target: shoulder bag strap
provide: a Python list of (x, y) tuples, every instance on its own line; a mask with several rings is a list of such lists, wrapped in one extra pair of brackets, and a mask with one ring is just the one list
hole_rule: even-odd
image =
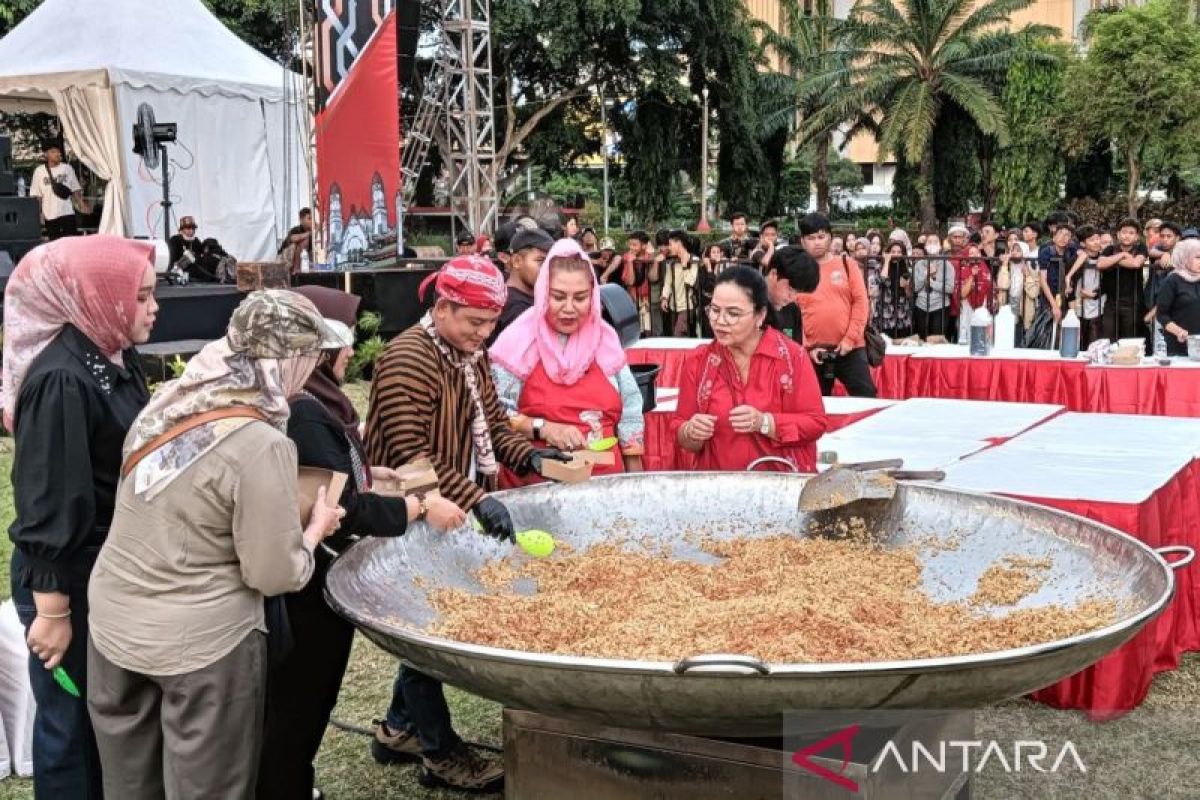
[(230, 418), (247, 418), (267, 422), (267, 418), (258, 409), (242, 406), (236, 406), (204, 412), (187, 417), (131, 454), (122, 465), (121, 478), (126, 477), (143, 459), (162, 446), (187, 432), (207, 423)]

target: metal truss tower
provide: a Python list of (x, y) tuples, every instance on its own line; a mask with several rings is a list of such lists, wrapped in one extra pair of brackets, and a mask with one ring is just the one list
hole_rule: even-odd
[(499, 201), (495, 159), (496, 147), (492, 70), (490, 48), (490, 0), (441, 0), (441, 39), (437, 59), (425, 82), (425, 88), (411, 129), (405, 133), (405, 151), (402, 164), (405, 182), (404, 199), (409, 200), (432, 139), (436, 138), (443, 147), (442, 157), (449, 171), (449, 191), (452, 213), (474, 234), (494, 231)]

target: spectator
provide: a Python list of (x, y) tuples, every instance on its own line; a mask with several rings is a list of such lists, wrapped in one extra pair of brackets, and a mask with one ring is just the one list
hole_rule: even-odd
[(999, 230), (995, 223), (989, 221), (983, 223), (979, 231), (980, 239), (980, 255), (989, 260), (987, 262), (995, 275), (999, 265), (999, 258), (1007, 251), (1007, 241), (1002, 241), (999, 236)]
[[(722, 273), (715, 288), (713, 304), (706, 310), (714, 329), (714, 341), (690, 353), (683, 368), (677, 411), (671, 425), (679, 446), (697, 455), (698, 468), (708, 470), (743, 470), (752, 462), (767, 454), (789, 461), (800, 471), (810, 472), (816, 469), (816, 442), (828, 426), (814, 371), (802, 348), (766, 323), (771, 311), (767, 286), (760, 272), (750, 267), (734, 266)], [(782, 465), (767, 463), (764, 469), (782, 472)]]
[(649, 245), (649, 237), (645, 231), (633, 231), (627, 238), (627, 251), (621, 258), (622, 267), (620, 281), (632, 299), (638, 311), (639, 321), (642, 337), (651, 336), (652, 326), (650, 308), (650, 284), (649, 273), (652, 268), (657, 269)]
[(74, 170), (69, 164), (64, 163), (61, 146), (54, 142), (49, 142), (44, 147), (45, 162), (34, 169), (29, 190), (30, 197), (38, 197), (40, 213), (47, 238), (52, 241), (61, 237), (77, 235), (76, 205), (83, 214), (90, 213), (90, 207), (82, 195), (82, 189)]
[(819, 376), (823, 393), (831, 394), (835, 380), (840, 381), (852, 396), (875, 397), (876, 390), (868, 365), (865, 348), (865, 328), (869, 315), (869, 303), (862, 272), (853, 259), (830, 255), (828, 251), (832, 231), (827, 218), (818, 214), (809, 214), (800, 220), (799, 228), (805, 250), (819, 265), (820, 275), (817, 287), (813, 292), (800, 294), (798, 301), (802, 312), (806, 345), (814, 362), (820, 365)]
[(577, 219), (572, 216), (566, 218), (566, 220), (563, 225), (562, 233), (565, 238), (577, 239), (580, 235), (580, 228)]
[(651, 267), (648, 272), (651, 292), (650, 299), (652, 330), (654, 336), (670, 335), (670, 329), (666, 326), (662, 309), (662, 301), (666, 271), (664, 263), (670, 254), (670, 232), (664, 229), (659, 229), (655, 235), (655, 241), (656, 253)]
[(599, 250), (598, 257), (593, 260), (594, 268), (599, 270), (599, 284), (619, 283), (617, 276), (621, 265), (621, 258), (615, 253), (616, 247), (614, 240), (610, 237), (605, 237), (598, 243)]
[(1116, 241), (1112, 233), (1107, 230), (1103, 230), (1101, 234), (1101, 244), (1103, 250), (1114, 246)]
[[(511, 254), (511, 241), (513, 236), (521, 226), (518, 221), (509, 221), (497, 227), (495, 239), (495, 251), (491, 258), (504, 275), (508, 276)], [(530, 224), (534, 225), (530, 219)]]
[(688, 250), (688, 236), (683, 230), (673, 230), (669, 235), (669, 256), (663, 261), (664, 285), (661, 301), (661, 308), (667, 321), (666, 328), (675, 337), (693, 337), (697, 335), (699, 307), (698, 302), (698, 290), (700, 266), (699, 259)]
[(1146, 350), (1147, 354), (1166, 353), (1162, 326), (1157, 320), (1156, 298), (1164, 280), (1174, 270), (1171, 255), (1181, 236), (1181, 229), (1175, 222), (1166, 221), (1159, 224), (1159, 234), (1157, 242), (1149, 251), (1149, 261), (1150, 267), (1148, 279), (1144, 289), (1145, 304), (1149, 309), (1144, 319), (1148, 326)]
[(28, 645), (28, 680), (36, 705), (32, 726), (33, 792), (41, 800), (102, 797), (101, 768), (84, 698), (70, 696), (55, 683), (51, 671), (60, 665), (86, 694), (88, 687), (88, 590), (94, 562), (108, 534), (118, 486), (122, 444), (132, 423), (150, 397), (135, 345), (148, 341), (156, 317), (154, 251), (150, 243), (102, 235), (64, 239), (34, 248), (21, 261), (6, 285), (3, 354), (3, 425), (13, 434), (12, 495), (15, 518), (7, 533), (14, 546), (11, 565), (13, 602)]
[(1062, 287), (1060, 281), (1065, 272), (1076, 260), (1078, 253), (1078, 247), (1073, 241), (1074, 232), (1070, 225), (1053, 216), (1047, 222), (1055, 226), (1051, 242), (1041, 247), (1039, 251), (1038, 262), (1043, 307), (1048, 309), (1056, 324), (1061, 321), (1062, 315), (1059, 293)]
[(703, 266), (707, 271), (714, 275), (718, 275), (722, 272), (726, 265), (722, 244), (714, 242), (708, 245), (702, 258)]
[(749, 263), (751, 254), (758, 243), (749, 234), (746, 214), (738, 211), (730, 215), (731, 231), (731, 236), (721, 243), (726, 260), (744, 264)]
[[(620, 445), (614, 449), (615, 465), (597, 465), (594, 474), (615, 474), (641, 471), (644, 440), (643, 399), (614, 329), (602, 319), (600, 289), (585, 253), (577, 242), (565, 238), (554, 244), (536, 284), (534, 307), (499, 338), (489, 353), (497, 394), (508, 415), (510, 427), (537, 446), (548, 445), (564, 451), (580, 451), (595, 442), (616, 436)], [(540, 475), (521, 476), (502, 467), (501, 487), (515, 487), (542, 482)]]
[(1165, 352), (1171, 356), (1188, 356), (1187, 339), (1189, 335), (1200, 335), (1200, 240), (1188, 239), (1174, 245), (1171, 252), (1173, 271), (1163, 281), (1156, 299), (1157, 321), (1165, 333)]
[(197, 234), (197, 225), (193, 216), (185, 216), (180, 219), (178, 232), (172, 235), (168, 241), (169, 259), (170, 266), (190, 273), (193, 266), (202, 254), (202, 243)]
[[(970, 245), (967, 249), (966, 257), (955, 259), (956, 281), (956, 293), (952, 301), (952, 308), (958, 319), (958, 342), (963, 343), (969, 342), (971, 318), (975, 309), (986, 307), (991, 313), (995, 312), (993, 301), (991, 270), (981, 256), (978, 246)], [(958, 307), (954, 309), (953, 300), (958, 300)]]
[(766, 275), (777, 245), (778, 235), (778, 224), (772, 220), (766, 220), (760, 226), (760, 237), (756, 246), (750, 255), (750, 264)]
[(878, 324), (881, 330), (892, 338), (903, 338), (911, 334), (912, 326), (911, 287), (912, 278), (907, 250), (903, 239), (890, 240), (886, 248), (880, 272), (880, 301), (878, 309)]
[(592, 227), (584, 228), (579, 238), (579, 242), (590, 258), (594, 258), (599, 249), (597, 234)]
[(869, 256), (878, 259), (882, 257), (883, 247), (883, 242), (881, 234), (877, 231), (873, 231), (868, 235), (869, 251)]
[[(950, 297), (954, 287), (954, 271), (949, 261), (939, 258), (923, 260), (917, 258), (918, 248), (914, 248), (913, 281), (914, 303), (914, 332), (925, 339), (935, 335), (948, 337), (948, 311)], [(924, 249), (920, 249), (920, 255), (925, 255)]]
[(1081, 247), (1072, 266), (1067, 275), (1066, 286), (1067, 295), (1074, 298), (1073, 306), (1077, 309), (1081, 324), (1081, 345), (1084, 349), (1103, 336), (1102, 312), (1106, 299), (1102, 294), (1102, 278), (1099, 266), (1102, 238), (1099, 230), (1091, 226), (1082, 226), (1077, 233)]
[(462, 256), (465, 255), (473, 255), (475, 251), (475, 240), (473, 236), (469, 231), (463, 230), (457, 236), (455, 241), (456, 249), (456, 255)]
[(798, 292), (811, 293), (817, 288), (820, 277), (820, 269), (815, 260), (801, 248), (788, 246), (780, 249), (767, 269), (766, 280), (769, 300), (774, 312), (773, 319), (768, 319), (769, 324), (803, 347), (804, 341), (803, 319), (797, 300)]
[(1158, 243), (1159, 233), (1163, 223), (1162, 219), (1152, 218), (1146, 222), (1144, 229), (1145, 239), (1145, 244), (1148, 249), (1154, 248)]
[(300, 392), (324, 349), (352, 342), (349, 331), (334, 332), (308, 300), (290, 291), (272, 290), (251, 293), (233, 313), (226, 336), (210, 343), (188, 363), (183, 376), (162, 386), (134, 423), (124, 446), (125, 460), (111, 529), (97, 560), (89, 592), (89, 667), (93, 675), (87, 698), (104, 772), (104, 795), (113, 798), (168, 797), (253, 797), (263, 725), (268, 663), (264, 598), (302, 589), (313, 573), (315, 548), (339, 526), (344, 511), (318, 489), (308, 525), (302, 524), (296, 485), (297, 451), (284, 433), (289, 415), (288, 397)]
[[(289, 246), (295, 248), (307, 251), (311, 258), (312, 252), (312, 213), (310, 208), (306, 207), (300, 209), (298, 216), (298, 224), (289, 229), (284, 241), (280, 246), (279, 253), (283, 253)], [(193, 217), (183, 217), (180, 222), (180, 230), (182, 231), (185, 221), (191, 221), (193, 231), (195, 231), (195, 223)], [(175, 263), (174, 258), (171, 263)]]
[(839, 256), (845, 253), (845, 244), (843, 238), (836, 236), (832, 238), (830, 246), (830, 255)]
[(1105, 297), (1102, 319), (1103, 336), (1113, 341), (1124, 338), (1145, 336), (1145, 331), (1141, 308), (1143, 297), (1143, 269), (1150, 257), (1147, 247), (1140, 241), (1138, 220), (1130, 218), (1121, 221), (1118, 227), (1118, 242), (1102, 249), (1096, 265), (1101, 274), (1102, 291)]
[(518, 230), (513, 236), (511, 243), (510, 269), (507, 281), (508, 292), (504, 305), (488, 342), (493, 343), (501, 331), (514, 322), (522, 313), (533, 305), (535, 287), (538, 275), (547, 253), (553, 245), (553, 241), (547, 233), (539, 228)]

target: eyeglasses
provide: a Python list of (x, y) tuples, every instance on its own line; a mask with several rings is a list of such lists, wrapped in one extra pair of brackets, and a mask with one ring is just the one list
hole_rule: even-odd
[(733, 325), (750, 316), (751, 312), (738, 309), (727, 308), (721, 308), (711, 305), (707, 305), (704, 309), (708, 317), (712, 320)]

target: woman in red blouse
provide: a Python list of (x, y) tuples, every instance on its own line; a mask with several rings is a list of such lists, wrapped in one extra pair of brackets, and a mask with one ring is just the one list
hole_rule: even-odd
[[(713, 342), (692, 352), (684, 365), (676, 414), (671, 426), (681, 447), (696, 454), (698, 469), (740, 471), (762, 456), (777, 456), (791, 461), (802, 472), (816, 471), (816, 440), (828, 429), (819, 384), (809, 357), (799, 345), (766, 324), (770, 308), (766, 282), (757, 270), (743, 266), (726, 269), (718, 278), (711, 304), (706, 309), (715, 337)], [(784, 466), (770, 463), (769, 468), (781, 472)]]

